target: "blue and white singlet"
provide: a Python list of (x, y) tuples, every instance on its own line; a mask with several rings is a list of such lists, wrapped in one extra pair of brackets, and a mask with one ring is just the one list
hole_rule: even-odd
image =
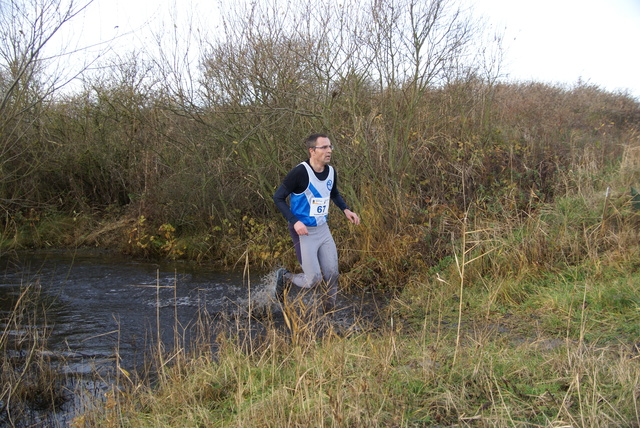
[(300, 221), (307, 226), (318, 226), (326, 223), (330, 202), (330, 196), (334, 181), (334, 168), (328, 164), (329, 172), (325, 180), (319, 180), (310, 165), (306, 162), (300, 162), (306, 168), (309, 179), (309, 183), (306, 190), (302, 193), (292, 193), (290, 196), (290, 206), (291, 210)]

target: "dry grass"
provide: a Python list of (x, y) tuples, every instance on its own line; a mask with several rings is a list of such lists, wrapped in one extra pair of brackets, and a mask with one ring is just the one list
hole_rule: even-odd
[[(540, 204), (525, 216), (509, 216), (507, 209), (494, 216), (482, 204), (472, 204), (463, 217), (449, 211), (443, 231), (450, 237), (450, 257), (442, 257), (437, 265), (419, 262), (427, 250), (421, 237), (429, 236), (415, 222), (390, 229), (385, 226), (384, 210), (378, 204), (362, 215), (371, 218), (370, 225), (356, 230), (337, 228), (337, 242), (353, 239), (365, 242), (345, 255), (354, 269), (342, 277), (342, 286), (357, 290), (367, 283), (395, 282), (393, 299), (376, 314), (376, 322), (356, 317), (346, 323), (323, 315), (311, 297), (293, 295), (281, 313), (271, 299), (274, 277), (263, 278), (264, 289), (250, 284), (250, 298), (225, 320), (212, 320), (202, 313), (198, 346), (187, 348), (176, 330), (175, 346), (169, 350), (159, 340), (148, 364), (156, 371), (153, 377), (136, 377), (122, 371), (104, 402), (76, 418), (74, 426), (454, 426), (507, 427), (524, 426), (637, 427), (640, 423), (640, 355), (637, 340), (640, 335), (638, 212), (632, 208), (627, 187), (635, 175), (627, 164), (596, 181), (567, 176), (568, 186), (582, 191), (560, 194), (554, 204)], [(248, 279), (250, 262), (247, 250), (244, 257)], [(610, 183), (611, 192), (603, 192), (602, 184)]]
[(33, 411), (54, 411), (68, 399), (64, 386), (67, 380), (64, 374), (57, 371), (51, 361), (51, 355), (47, 350), (48, 327), (46, 323), (46, 311), (40, 298), (40, 283), (27, 283), (21, 290), (20, 294), (16, 296), (12, 311), (2, 321), (2, 331), (0, 337), (0, 352), (3, 356), (0, 365), (0, 422), (11, 426), (30, 420)]
[[(146, 388), (134, 394), (116, 393), (112, 407), (107, 406), (94, 422), (96, 426), (426, 426), (459, 424), (477, 426), (577, 426), (602, 427), (614, 425), (633, 426), (639, 422), (637, 408), (637, 387), (640, 376), (637, 351), (623, 345), (598, 346), (540, 335), (527, 338), (497, 330), (486, 324), (463, 329), (460, 348), (456, 347), (455, 330), (443, 324), (438, 328), (430, 326), (418, 334), (408, 334), (409, 327), (390, 323), (383, 331), (353, 335), (347, 338), (327, 337), (303, 345), (282, 339), (281, 333), (271, 329), (267, 334), (267, 345), (252, 353), (245, 352), (232, 338), (221, 338), (220, 354), (185, 358), (181, 364), (172, 368), (162, 382), (154, 388)], [(457, 351), (458, 363), (452, 366), (453, 356)]]
[[(478, 230), (468, 232), (469, 239), (459, 248), (457, 257), (437, 273), (416, 275), (381, 313), (381, 321), (373, 326), (361, 319), (352, 320), (361, 327), (341, 331), (300, 300), (285, 309), (287, 321), (279, 323), (267, 313), (258, 318), (237, 318), (217, 337), (218, 353), (198, 352), (175, 359), (156, 385), (136, 385), (132, 392), (114, 391), (112, 404), (89, 416), (78, 419), (78, 426), (337, 426), (467, 426), (486, 427), (577, 426), (582, 427), (639, 426), (640, 368), (638, 343), (639, 273), (607, 262), (607, 257), (595, 259), (596, 253), (587, 251), (577, 265), (569, 265), (567, 256), (552, 260), (555, 270), (528, 267), (533, 259), (521, 254), (532, 243), (554, 238), (553, 231), (567, 222), (542, 222), (533, 218), (523, 240), (505, 232), (504, 223), (498, 231)], [(263, 328), (257, 336), (247, 329), (259, 319)], [(582, 234), (583, 239), (599, 240), (595, 234)], [(544, 255), (546, 250), (538, 249), (532, 253)], [(529, 242), (517, 247), (512, 242)], [(629, 233), (624, 226), (618, 234)], [(558, 248), (568, 246), (558, 241)], [(562, 269), (558, 260), (566, 261)]]

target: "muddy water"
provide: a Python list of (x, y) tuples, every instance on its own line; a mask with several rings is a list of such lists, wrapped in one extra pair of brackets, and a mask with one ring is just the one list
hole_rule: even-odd
[[(161, 340), (167, 350), (173, 349), (173, 340), (177, 330), (183, 345), (188, 346), (202, 320), (215, 324), (216, 320), (244, 310), (249, 297), (269, 310), (277, 310), (278, 306), (269, 297), (273, 287), (272, 277), (265, 273), (224, 272), (185, 264), (161, 264), (138, 261), (115, 255), (97, 252), (48, 252), (23, 254), (0, 257), (0, 320), (6, 320), (23, 288), (30, 283), (40, 290), (39, 305), (46, 308), (46, 317), (36, 319), (37, 326), (48, 333), (47, 349), (52, 361), (73, 385), (66, 385), (69, 392), (66, 402), (54, 413), (35, 412), (23, 426), (41, 425), (41, 421), (50, 421), (41, 426), (68, 426), (73, 417), (83, 408), (82, 396), (104, 396), (118, 364), (127, 371), (140, 372), (150, 351)], [(380, 301), (373, 295), (364, 293), (358, 296), (339, 296), (338, 305), (341, 310), (336, 319), (346, 329), (357, 328), (361, 320), (375, 318)], [(11, 334), (21, 334), (10, 329)]]

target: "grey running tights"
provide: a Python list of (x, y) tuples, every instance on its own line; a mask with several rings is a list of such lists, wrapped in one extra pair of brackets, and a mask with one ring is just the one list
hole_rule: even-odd
[(334, 310), (338, 288), (338, 278), (339, 274), (337, 249), (329, 228), (326, 223), (320, 226), (314, 227), (306, 226), (309, 234), (299, 236), (301, 266), (304, 273), (287, 275), (292, 283), (301, 288), (312, 288), (320, 286), (325, 289), (326, 293), (323, 297), (323, 305), (326, 310)]

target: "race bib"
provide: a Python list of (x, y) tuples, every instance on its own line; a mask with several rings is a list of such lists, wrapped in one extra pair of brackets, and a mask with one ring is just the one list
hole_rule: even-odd
[(330, 198), (311, 198), (310, 212), (310, 216), (315, 217), (319, 217), (324, 216), (328, 214)]

